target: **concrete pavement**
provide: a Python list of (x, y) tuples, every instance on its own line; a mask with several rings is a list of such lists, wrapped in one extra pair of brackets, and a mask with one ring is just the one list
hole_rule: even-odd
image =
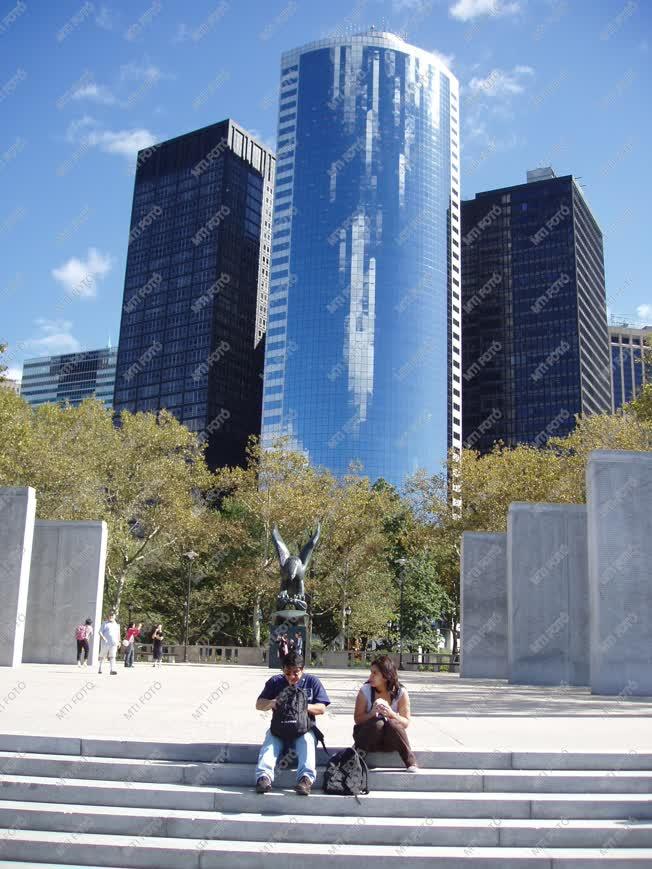
[[(117, 677), (86, 668), (58, 665), (26, 665), (16, 668), (0, 668), (0, 733), (179, 742), (259, 743), (262, 739), (271, 714), (257, 712), (253, 705), (266, 679), (274, 672), (266, 668), (229, 665), (168, 665), (158, 669), (144, 663), (127, 670), (120, 663)], [(509, 685), (499, 680), (461, 679), (455, 674), (404, 673), (401, 677), (411, 696), (413, 718), (409, 736), (415, 749), (450, 749), (491, 751), (652, 752), (652, 698), (591, 696), (586, 688), (547, 688)], [(330, 746), (350, 744), (353, 706), (358, 688), (367, 677), (367, 670), (315, 669), (333, 702), (320, 725)]]

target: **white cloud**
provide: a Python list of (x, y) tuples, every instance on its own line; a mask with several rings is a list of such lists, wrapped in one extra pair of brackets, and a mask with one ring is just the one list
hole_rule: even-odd
[(435, 49), (430, 49), (429, 52), (437, 57), (446, 67), (451, 68), (455, 57), (453, 54), (446, 54)]
[[(164, 74), (160, 68), (152, 64), (146, 64), (128, 63), (121, 66), (118, 73), (115, 87), (89, 82), (82, 85), (73, 93), (72, 100), (87, 100), (104, 105), (117, 105), (123, 108), (128, 108), (132, 105), (135, 94), (132, 87), (134, 83), (146, 86), (151, 86), (163, 79), (174, 78), (168, 74)], [(149, 88), (141, 86), (140, 93), (144, 92)]]
[(173, 76), (166, 74), (164, 75), (160, 68), (152, 64), (143, 65), (143, 64), (132, 63), (121, 65), (119, 73), (119, 78), (121, 82), (130, 81), (157, 81), (163, 78), (173, 78)]
[(60, 267), (52, 269), (52, 276), (63, 285), (68, 293), (76, 297), (83, 298), (94, 297), (97, 292), (97, 282), (105, 277), (111, 269), (112, 261), (110, 256), (99, 252), (96, 248), (89, 248), (85, 262), (73, 256)]
[(80, 342), (71, 334), (72, 322), (65, 320), (49, 320), (40, 318), (35, 321), (40, 331), (40, 337), (28, 339), (23, 342), (26, 349), (38, 355), (49, 355), (78, 352), (81, 347)]
[(394, 12), (401, 13), (399, 12), (418, 10), (424, 5), (424, 0), (392, 0), (392, 8)]
[(465, 22), (484, 15), (492, 15), (497, 16), (514, 14), (519, 11), (520, 7), (519, 2), (505, 2), (505, 0), (458, 0), (449, 9), (449, 13), (452, 17)]
[(115, 95), (111, 92), (109, 88), (95, 83), (88, 83), (77, 89), (72, 95), (72, 99), (77, 100), (87, 99), (105, 105), (114, 105), (117, 101)]
[(22, 368), (14, 367), (9, 366), (1, 375), (10, 380), (15, 382), (20, 383), (22, 378)]
[(484, 78), (473, 77), (468, 84), (468, 88), (474, 97), (483, 95), (490, 98), (503, 98), (524, 92), (524, 77), (534, 75), (534, 70), (528, 66), (515, 66), (511, 72), (499, 69), (494, 69)]
[(89, 116), (85, 116), (69, 124), (66, 137), (69, 142), (90, 147), (97, 147), (104, 152), (123, 156), (131, 160), (135, 158), (139, 150), (149, 147), (158, 140), (149, 130), (142, 128), (135, 128), (115, 131), (102, 128), (99, 121)]
[(108, 30), (110, 31), (114, 29), (116, 22), (117, 15), (116, 15), (115, 11), (104, 5), (100, 9), (95, 19), (95, 23), (102, 29)]
[(652, 304), (644, 304), (637, 307), (637, 316), (641, 319), (652, 320)]
[(123, 155), (129, 159), (135, 158), (138, 152), (155, 144), (156, 138), (150, 131), (141, 128), (128, 130), (114, 131), (106, 130), (90, 133), (86, 138), (87, 144), (98, 147), (107, 153)]

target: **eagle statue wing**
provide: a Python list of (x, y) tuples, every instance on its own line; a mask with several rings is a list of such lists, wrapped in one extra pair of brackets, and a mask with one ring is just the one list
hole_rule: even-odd
[(275, 525), (272, 532), (272, 536), (277, 552), (281, 567), (283, 567), (290, 555), (289, 550), (281, 537), (277, 527)]
[(300, 557), (305, 570), (307, 569), (311, 559), (313, 551), (319, 540), (321, 528), (319, 521), (316, 530), (314, 534), (301, 550)]

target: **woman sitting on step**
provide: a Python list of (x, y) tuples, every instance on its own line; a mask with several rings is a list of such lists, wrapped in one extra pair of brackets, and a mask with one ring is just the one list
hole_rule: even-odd
[(410, 702), (408, 692), (399, 682), (395, 664), (388, 655), (376, 657), (372, 664), (369, 679), (360, 689), (355, 703), (353, 736), (356, 748), (366, 751), (394, 751), (398, 752), (408, 771), (413, 773), (418, 769), (415, 757), (410, 746), (407, 731), (410, 721)]

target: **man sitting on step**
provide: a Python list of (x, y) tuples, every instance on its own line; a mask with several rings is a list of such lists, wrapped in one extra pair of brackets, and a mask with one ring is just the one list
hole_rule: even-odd
[(330, 700), (320, 680), (313, 675), (305, 674), (303, 657), (293, 650), (288, 653), (282, 662), (282, 673), (268, 679), (256, 702), (256, 709), (260, 711), (273, 710), (272, 721), (259, 754), (256, 771), (256, 791), (262, 795), (272, 789), (275, 765), (286, 748), (298, 761), (296, 792), (301, 795), (308, 796), (316, 776), (316, 749), (315, 716), (324, 714)]

